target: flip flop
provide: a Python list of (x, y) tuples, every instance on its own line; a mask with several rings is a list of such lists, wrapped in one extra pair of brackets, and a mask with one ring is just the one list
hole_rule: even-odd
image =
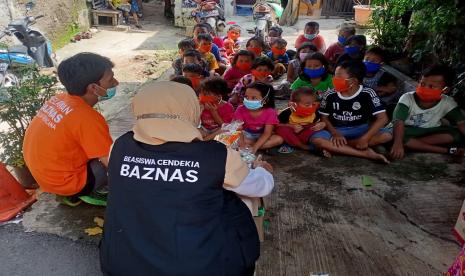
[(278, 149), (278, 153), (283, 154), (289, 154), (294, 152), (294, 149), (290, 146), (285, 144), (283, 145)]

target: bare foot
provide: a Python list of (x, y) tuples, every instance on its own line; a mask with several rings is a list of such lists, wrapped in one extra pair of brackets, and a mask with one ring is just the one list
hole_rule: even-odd
[(322, 152), (323, 156), (326, 158), (332, 158), (332, 154), (328, 151), (323, 149)]
[(387, 164), (391, 163), (389, 161), (384, 155), (376, 153), (375, 151), (370, 148), (369, 148), (365, 151), (368, 159), (377, 160)]

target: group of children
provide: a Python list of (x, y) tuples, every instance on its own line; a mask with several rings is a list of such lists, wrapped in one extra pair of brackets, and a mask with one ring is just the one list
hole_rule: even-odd
[[(201, 130), (205, 140), (210, 140), (220, 133), (223, 124), (238, 120), (243, 122), (241, 146), (249, 146), (253, 152), (278, 148), (280, 153), (290, 153), (295, 148), (312, 151), (329, 157), (333, 154), (350, 155), (389, 163), (384, 146), (391, 146), (390, 156), (394, 159), (404, 158), (404, 148), (417, 151), (465, 155), (465, 150), (461, 147), (465, 130), (465, 117), (453, 98), (446, 95), (452, 86), (454, 73), (446, 66), (436, 65), (424, 72), (415, 91), (402, 94), (397, 87), (397, 80), (381, 68), (386, 61), (386, 52), (379, 46), (368, 47), (365, 36), (355, 34), (355, 28), (350, 25), (341, 25), (337, 42), (326, 48), (324, 39), (319, 33), (318, 22), (310, 22), (305, 25), (304, 33), (295, 40), (296, 51), (288, 49), (287, 43), (282, 37), (282, 29), (275, 27), (270, 29), (268, 40), (264, 42), (255, 37), (250, 38), (241, 50), (240, 27), (236, 25), (230, 27), (226, 37), (217, 37), (208, 24), (195, 25), (193, 39), (186, 39), (179, 42), (179, 56), (173, 63), (176, 75), (171, 79), (192, 86), (198, 95), (202, 107)], [(288, 106), (278, 112), (275, 103), (275, 90), (273, 82), (284, 77), (290, 86)]]

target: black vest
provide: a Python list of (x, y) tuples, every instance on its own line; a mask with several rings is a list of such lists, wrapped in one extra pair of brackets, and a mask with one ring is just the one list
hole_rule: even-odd
[(110, 190), (105, 218), (104, 234), (101, 245), (101, 262), (103, 272), (108, 275), (244, 275), (243, 270), (254, 264), (259, 255), (259, 243), (255, 225), (248, 209), (234, 193), (223, 189), (227, 151), (223, 144), (216, 142), (168, 143), (158, 146), (143, 144), (134, 140), (132, 131), (115, 140), (109, 163), (109, 182)]

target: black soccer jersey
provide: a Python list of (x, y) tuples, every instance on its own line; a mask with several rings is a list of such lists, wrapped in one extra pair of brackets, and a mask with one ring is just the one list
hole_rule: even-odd
[(333, 126), (338, 127), (349, 127), (356, 126), (368, 123), (368, 122), (372, 116), (386, 111), (385, 109), (376, 93), (373, 89), (361, 86), (360, 89), (353, 95), (349, 97), (345, 97), (333, 89), (326, 93), (320, 105), (319, 113), (328, 117)]

